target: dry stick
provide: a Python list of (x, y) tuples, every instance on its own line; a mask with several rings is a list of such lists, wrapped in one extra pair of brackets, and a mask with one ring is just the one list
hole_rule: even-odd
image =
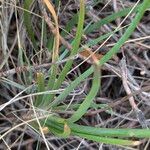
[[(33, 138), (29, 139), (28, 139), (22, 142), (21, 145), (22, 146), (26, 146), (30, 144), (32, 145), (36, 140), (37, 139), (31, 139)], [(19, 143), (19, 142), (14, 144), (10, 147), (12, 148), (14, 148), (18, 147)]]
[[(132, 106), (133, 109), (136, 114), (137, 118), (139, 122), (143, 128), (148, 128), (147, 125), (146, 120), (142, 111), (138, 108), (136, 104), (133, 96), (131, 96), (130, 98), (129, 96), (129, 101), (131, 106)], [(120, 63), (121, 70), (122, 74), (122, 80), (124, 88), (128, 96), (129, 95), (132, 93), (130, 88), (129, 88), (127, 79), (128, 73), (128, 71), (126, 65), (125, 57), (124, 56)]]
[(141, 59), (136, 56), (132, 51), (132, 50), (127, 49), (127, 52), (128, 54), (132, 59), (133, 60), (137, 63), (138, 67), (139, 65), (141, 69), (140, 73), (141, 75), (148, 74), (150, 74), (147, 72), (149, 72), (147, 68), (141, 61)]
[(45, 144), (47, 149), (50, 150), (49, 146), (47, 142), (47, 140), (44, 134), (44, 132), (40, 122), (37, 114), (34, 106), (33, 103), (32, 97), (30, 95), (30, 99), (33, 110), (34, 116), (35, 114), (36, 121), (39, 127), (39, 129), (43, 138)]
[[(7, 131), (1, 135), (0, 136), (0, 140), (3, 138), (12, 131), (16, 129), (21, 126), (25, 125), (29, 125), (31, 127), (29, 124), (30, 123), (37, 120), (35, 119), (37, 118), (34, 118), (26, 121), (22, 120), (23, 122), (19, 124), (18, 124), (11, 128)], [(39, 119), (43, 119), (49, 117), (49, 115), (46, 115), (38, 117)]]
[[(146, 40), (150, 38), (150, 36), (145, 36), (143, 37), (132, 39), (127, 40), (125, 43), (137, 42), (142, 40)], [(113, 46), (117, 43), (113, 43), (111, 44), (107, 44), (108, 48), (110, 46)], [(150, 48), (149, 46), (148, 48)]]
[(16, 73), (26, 72), (30, 71), (37, 72), (37, 71), (42, 69), (43, 68), (49, 68), (51, 65), (56, 64), (61, 64), (67, 61), (72, 59), (76, 59), (78, 57), (76, 56), (72, 56), (74, 57), (69, 57), (60, 61), (59, 61), (52, 63), (47, 63), (35, 66), (24, 66), (18, 67), (5, 71), (0, 71), (0, 79), (2, 77), (6, 77), (12, 75), (14, 75)]

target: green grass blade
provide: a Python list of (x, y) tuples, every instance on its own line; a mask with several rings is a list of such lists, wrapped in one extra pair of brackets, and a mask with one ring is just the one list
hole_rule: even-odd
[(55, 0), (54, 3), (56, 8), (59, 6), (61, 1), (59, 0)]
[(150, 130), (148, 129), (131, 129), (127, 128), (123, 129), (115, 129), (103, 128), (93, 127), (85, 126), (74, 124), (69, 124), (70, 127), (72, 131), (81, 133), (86, 134), (98, 136), (116, 137), (120, 137), (123, 138), (127, 137), (142, 138), (150, 138)]
[[(69, 128), (70, 128), (72, 133), (79, 133), (87, 135), (91, 135), (103, 137), (110, 137), (127, 138), (150, 138), (150, 130), (148, 129), (131, 129), (127, 128), (123, 129), (114, 129), (106, 128), (92, 127), (88, 126), (80, 125), (73, 123), (68, 123)], [(61, 131), (62, 131), (65, 123), (65, 121), (64, 119), (53, 116), (52, 116), (48, 118), (45, 123), (46, 126), (52, 126), (52, 125), (57, 129)]]
[(51, 52), (52, 52), (53, 47), (54, 43), (54, 36), (51, 34), (47, 42), (47, 47), (50, 53)]
[[(44, 74), (40, 72), (38, 73), (37, 74), (37, 91), (40, 92), (41, 92), (45, 91), (45, 81)], [(38, 107), (39, 107), (42, 102), (43, 96), (44, 95), (38, 95), (34, 103), (35, 106)]]
[(120, 139), (110, 138), (97, 136), (89, 135), (78, 133), (74, 133), (74, 135), (76, 135), (80, 137), (85, 138), (89, 140), (91, 140), (97, 142), (108, 144), (115, 145), (120, 145), (133, 146), (138, 145), (141, 143), (139, 141), (135, 141), (127, 140)]
[(68, 138), (69, 137), (71, 132), (70, 128), (67, 123), (65, 123), (63, 129), (61, 133), (60, 131), (58, 135), (57, 133), (57, 136), (65, 138)]
[[(114, 129), (100, 128), (85, 126), (69, 123), (67, 125), (67, 131), (68, 132), (64, 133), (64, 129), (65, 121), (58, 121), (61, 119), (54, 117), (49, 117), (45, 123), (46, 127), (47, 127), (51, 130), (50, 131), (54, 133), (58, 136), (64, 137), (65, 138), (69, 136), (71, 130), (71, 135), (77, 135), (77, 136), (98, 142), (107, 143), (105, 144), (122, 145), (136, 145), (140, 143), (137, 141), (119, 139), (124, 137), (128, 138), (132, 137), (137, 138), (150, 138), (150, 130), (146, 129)], [(114, 137), (116, 138), (113, 138)]]
[(86, 46), (90, 47), (95, 45), (101, 42), (110, 36), (114, 34), (114, 33), (119, 31), (120, 30), (115, 30), (117, 31), (107, 33), (103, 35), (100, 36), (100, 37), (90, 40), (86, 45)]
[(77, 111), (71, 116), (72, 117), (67, 120), (70, 122), (76, 122), (78, 120), (85, 114), (87, 110), (90, 106), (93, 100), (97, 94), (99, 90), (100, 86), (100, 70), (99, 66), (95, 65), (93, 79), (92, 85), (91, 89), (89, 93), (86, 97), (85, 99), (79, 107)]
[[(114, 13), (111, 15), (110, 15), (107, 17), (98, 21), (99, 22), (94, 23), (85, 29), (85, 34), (87, 34), (93, 32), (93, 31), (98, 29), (102, 26), (111, 22), (118, 18), (126, 16), (128, 13), (129, 12), (131, 11), (132, 7), (130, 8), (126, 8), (118, 12)], [(137, 5), (133, 11), (131, 12), (133, 13), (137, 12), (140, 7), (142, 7), (142, 5)], [(150, 5), (148, 6), (149, 8), (150, 6)]]
[[(33, 31), (34, 31), (32, 27), (31, 16), (30, 12), (24, 11), (24, 24), (26, 28), (26, 30), (28, 34), (28, 35), (32, 42), (35, 49), (37, 50), (38, 49), (36, 43), (35, 36)], [(30, 6), (32, 5), (33, 1), (34, 0), (25, 0), (24, 3), (24, 9), (29, 10), (30, 10)]]
[(61, 36), (64, 37), (67, 35), (67, 32), (71, 32), (70, 31), (73, 27), (78, 21), (78, 15), (80, 14), (76, 13), (78, 14), (74, 14), (74, 16), (70, 19), (65, 27), (65, 29), (61, 32)]
[(66, 133), (64, 135), (63, 129), (64, 131), (63, 126), (64, 126), (63, 124), (59, 124), (55, 122), (48, 120), (50, 121), (45, 123), (48, 128), (49, 128), (50, 132), (51, 132), (60, 137), (66, 138), (70, 135), (70, 128), (71, 130), (71, 135), (80, 136), (78, 137), (89, 139), (87, 140), (92, 140), (96, 142), (99, 142), (107, 144), (116, 145), (132, 145), (134, 146), (140, 144), (139, 141), (136, 141), (126, 140), (114, 138), (104, 137), (93, 135), (88, 134), (84, 133), (76, 132), (71, 129), (68, 123), (69, 128), (69, 132), (68, 132), (69, 134), (65, 135)]
[[(75, 56), (73, 55), (77, 54), (81, 40), (81, 39), (83, 32), (84, 19), (85, 11), (85, 7), (84, 0), (81, 0), (80, 3), (80, 8), (79, 17), (77, 29), (76, 36), (72, 46), (72, 48), (70, 56)], [(70, 69), (72, 65), (73, 61), (74, 60), (71, 60), (67, 62), (62, 71), (60, 75), (56, 84), (56, 85), (55, 89), (59, 88), (61, 84), (64, 80), (66, 75)]]
[[(6, 85), (6, 86), (14, 88), (15, 87), (16, 89), (18, 89), (18, 90), (24, 90), (26, 87), (24, 85), (22, 85), (16, 82), (6, 78), (3, 78), (3, 77), (1, 78), (1, 83), (4, 83), (4, 85), (3, 86)], [(9, 84), (7, 85), (7, 84)], [(9, 86), (8, 85), (9, 85)]]
[[(68, 105), (66, 104), (67, 105), (63, 104), (59, 106), (58, 106), (54, 108), (53, 107), (54, 111), (61, 111), (62, 112), (67, 110), (65, 109), (69, 110), (73, 110), (71, 109), (76, 110), (79, 108), (80, 104), (70, 104), (68, 108)], [(95, 109), (105, 109), (107, 113), (108, 112), (109, 114), (113, 114), (111, 113), (113, 112), (111, 107), (108, 106), (110, 105), (104, 104), (97, 104), (93, 102), (92, 102), (90, 106), (90, 108)]]

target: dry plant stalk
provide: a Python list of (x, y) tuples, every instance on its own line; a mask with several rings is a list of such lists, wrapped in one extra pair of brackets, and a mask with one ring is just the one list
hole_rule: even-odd
[[(59, 31), (58, 18), (54, 9), (54, 8), (50, 2), (51, 1), (45, 0), (42, 1), (44, 2), (51, 13), (55, 23), (55, 27), (52, 29), (55, 31), (52, 31), (56, 33), (54, 34), (55, 36), (55, 49), (52, 56), (52, 62), (54, 62), (58, 59), (59, 51), (59, 41), (60, 37), (59, 39), (60, 36)], [(46, 17), (45, 19), (47, 19)]]
[[(129, 88), (127, 79), (128, 77), (128, 71), (126, 65), (125, 56), (124, 56), (121, 61), (120, 63), (121, 71), (123, 85), (125, 90), (127, 94), (127, 95), (131, 95), (132, 93), (131, 89)], [(139, 122), (143, 128), (147, 128), (147, 125), (146, 120), (143, 113), (138, 107), (135, 102), (135, 100), (133, 96), (131, 96), (130, 98), (129, 96), (129, 101), (132, 108), (136, 114), (137, 118)]]

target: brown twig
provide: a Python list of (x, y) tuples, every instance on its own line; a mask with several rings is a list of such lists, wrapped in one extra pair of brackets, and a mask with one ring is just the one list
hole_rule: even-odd
[[(123, 85), (125, 90), (128, 96), (129, 95), (132, 93), (132, 92), (128, 85), (127, 76), (128, 78), (128, 71), (126, 65), (125, 57), (123, 57), (120, 63), (122, 79)], [(136, 104), (133, 96), (129, 97), (130, 106), (131, 105), (133, 109), (136, 114), (137, 118), (138, 119), (140, 124), (141, 124), (143, 128), (147, 128), (147, 125), (146, 120), (143, 113), (138, 107)]]
[(56, 64), (61, 64), (67, 61), (72, 59), (76, 59), (78, 57), (76, 56), (72, 56), (74, 57), (69, 57), (63, 60), (52, 63), (47, 63), (36, 66), (29, 66), (31, 67), (27, 66), (24, 66), (18, 67), (5, 71), (0, 71), (0, 78), (3, 77), (5, 77), (16, 74), (16, 73), (27, 72), (29, 71), (36, 72), (39, 70), (43, 69), (44, 68), (49, 68), (51, 65)]

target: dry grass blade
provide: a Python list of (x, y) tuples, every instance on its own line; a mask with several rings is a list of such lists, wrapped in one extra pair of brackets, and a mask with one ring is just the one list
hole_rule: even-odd
[[(137, 118), (139, 121), (139, 122), (143, 128), (148, 128), (146, 121), (146, 120), (143, 113), (142, 112), (138, 107), (135, 101), (133, 96), (131, 96), (130, 98), (129, 96), (129, 100), (131, 107), (132, 105), (132, 108), (136, 114)], [(128, 85), (127, 77), (128, 71), (126, 65), (125, 57), (124, 56), (120, 63), (121, 68), (122, 78), (123, 85), (128, 96), (129, 95), (132, 93), (132, 92)]]
[(60, 34), (59, 36), (59, 31), (58, 18), (54, 9), (53, 5), (47, 0), (43, 0), (43, 1), (46, 5), (51, 13), (53, 18), (55, 22), (55, 29), (56, 27), (55, 33), (56, 31), (55, 38), (55, 51), (53, 53), (53, 58), (52, 59), (54, 63), (58, 58), (59, 50), (59, 42), (60, 44), (59, 40)]

